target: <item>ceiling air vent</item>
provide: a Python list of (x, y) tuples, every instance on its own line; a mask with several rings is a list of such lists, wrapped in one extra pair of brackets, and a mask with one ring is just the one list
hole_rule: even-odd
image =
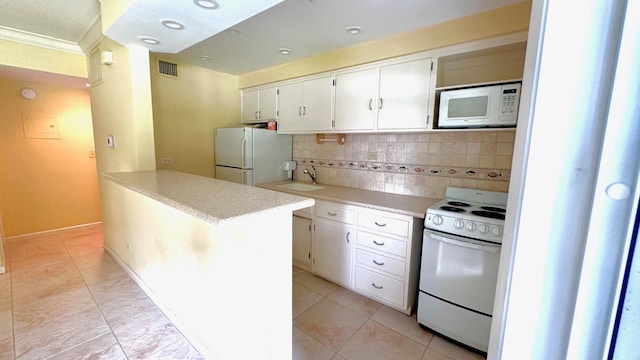
[(170, 76), (171, 77), (178, 77), (178, 66), (177, 64), (161, 60), (158, 60), (158, 73), (162, 75)]

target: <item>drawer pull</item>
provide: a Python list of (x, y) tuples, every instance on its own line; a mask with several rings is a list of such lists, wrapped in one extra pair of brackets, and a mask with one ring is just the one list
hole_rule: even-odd
[(373, 263), (377, 265), (382, 266), (384, 265), (384, 262), (378, 262), (375, 260), (373, 260)]
[(383, 286), (379, 286), (374, 283), (371, 284), (374, 288), (379, 289), (383, 289)]
[(347, 232), (346, 237), (347, 244), (348, 243), (350, 243), (350, 232)]
[(327, 214), (331, 216), (335, 216), (338, 214), (335, 212), (328, 211)]
[(375, 245), (382, 246), (386, 243), (382, 242), (381, 243), (376, 241), (377, 240), (373, 240), (373, 242)]
[(376, 223), (374, 224), (380, 227), (385, 227), (386, 225), (386, 223), (378, 223), (377, 221), (373, 222)]

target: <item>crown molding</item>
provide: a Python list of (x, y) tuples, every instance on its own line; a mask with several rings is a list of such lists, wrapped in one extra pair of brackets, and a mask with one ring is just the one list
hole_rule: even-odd
[(3, 39), (21, 43), (65, 52), (78, 55), (85, 55), (80, 46), (77, 44), (67, 41), (36, 34), (0, 26), (0, 39)]

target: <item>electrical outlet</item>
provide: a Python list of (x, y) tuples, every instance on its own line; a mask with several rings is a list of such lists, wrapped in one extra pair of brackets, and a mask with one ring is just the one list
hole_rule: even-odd
[(89, 158), (94, 158), (96, 157), (95, 150), (88, 150)]
[(161, 164), (172, 164), (173, 161), (171, 157), (161, 157)]

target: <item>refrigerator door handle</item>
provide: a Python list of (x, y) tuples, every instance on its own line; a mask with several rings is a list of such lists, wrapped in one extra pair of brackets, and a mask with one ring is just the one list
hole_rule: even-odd
[(245, 168), (246, 164), (246, 154), (247, 140), (246, 138), (242, 140), (241, 158), (241, 167), (244, 168)]
[(246, 184), (245, 185), (247, 184), (246, 177), (246, 173), (247, 175), (246, 171), (242, 171), (242, 184)]

